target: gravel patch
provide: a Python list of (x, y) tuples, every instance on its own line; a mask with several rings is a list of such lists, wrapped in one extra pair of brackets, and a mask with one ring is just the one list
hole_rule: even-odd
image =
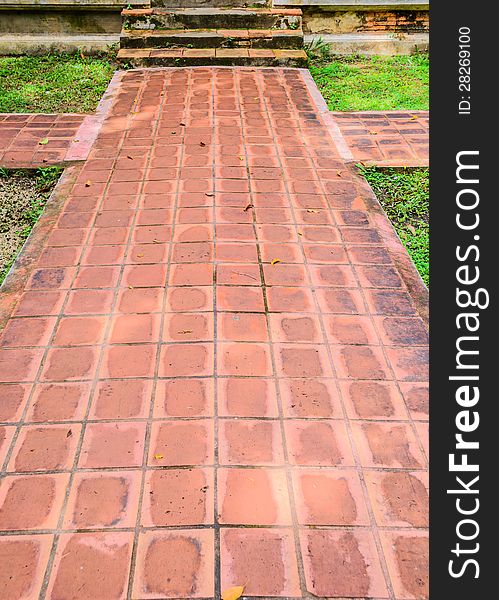
[(0, 284), (2, 283), (31, 230), (41, 214), (48, 198), (62, 171), (58, 168), (45, 168), (47, 169), (12, 171), (0, 170)]

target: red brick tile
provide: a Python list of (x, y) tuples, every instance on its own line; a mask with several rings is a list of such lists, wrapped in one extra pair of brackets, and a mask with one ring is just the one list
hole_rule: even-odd
[(307, 469), (293, 472), (293, 483), (296, 501), (298, 522), (302, 525), (321, 525), (338, 526), (369, 525), (369, 518), (359, 477), (355, 470), (337, 469)]
[(15, 311), (15, 316), (33, 316), (56, 315), (60, 312), (65, 296), (64, 292), (52, 291), (27, 291), (21, 296)]
[(383, 527), (428, 527), (428, 473), (418, 472), (411, 473), (399, 471), (384, 472), (378, 471), (364, 471), (365, 478), (377, 524)]
[(381, 532), (381, 540), (387, 563), (388, 569), (394, 590), (397, 597), (409, 600), (427, 600), (429, 596), (429, 563), (428, 536), (427, 532), (413, 530), (409, 531), (400, 530), (388, 531)]
[(429, 391), (427, 383), (401, 383), (399, 385), (407, 407), (413, 419), (420, 420), (427, 420), (429, 417)]
[(289, 463), (297, 465), (322, 466), (351, 466), (355, 464), (346, 428), (342, 421), (308, 421), (286, 420), (284, 424), (289, 457)]
[(62, 470), (70, 469), (73, 464), (76, 447), (81, 429), (81, 425), (74, 424), (70, 425), (28, 426), (22, 428), (12, 454), (8, 470), (20, 472)]
[(378, 344), (378, 339), (373, 324), (370, 318), (365, 316), (358, 316), (336, 315), (334, 316), (328, 316), (324, 318), (328, 341), (333, 344), (365, 345), (368, 344)]
[(68, 596), (75, 598), (93, 598), (104, 597), (109, 600), (120, 600), (125, 597), (129, 570), (133, 538), (133, 534), (122, 532), (97, 533), (86, 533), (63, 534), (60, 538), (48, 587), (48, 596), (52, 598)]
[(296, 553), (293, 537), (289, 531), (278, 529), (253, 529), (221, 528), (221, 577), (223, 590), (245, 583), (244, 595), (289, 597), (301, 595), (300, 590)]
[(213, 414), (214, 393), (213, 388), (213, 381), (207, 378), (205, 379), (174, 379), (163, 381), (158, 381), (156, 391), (154, 403), (155, 407), (154, 412), (155, 417), (184, 417), (209, 416)]
[(262, 289), (255, 287), (243, 287), (219, 286), (217, 289), (217, 306), (219, 310), (238, 311), (264, 312), (264, 305)]
[(106, 319), (103, 317), (72, 317), (60, 319), (52, 344), (56, 346), (66, 346), (89, 345), (101, 343), (105, 332)]
[(290, 507), (285, 474), (283, 470), (278, 469), (252, 468), (220, 468), (218, 472), (218, 501), (219, 523), (224, 524), (257, 525), (289, 525), (291, 521)]
[(59, 474), (57, 475), (45, 475), (9, 476), (4, 479), (0, 491), (0, 530), (19, 530), (56, 529), (60, 511), (62, 507), (69, 478), (69, 474)]
[(141, 380), (125, 379), (123, 380), (111, 380), (98, 382), (93, 397), (93, 401), (90, 413), (90, 418), (95, 419), (114, 419), (147, 418), (149, 414), (149, 403), (152, 392), (152, 380)]
[(159, 339), (160, 319), (160, 315), (140, 314), (137, 315), (128, 314), (115, 317), (111, 320), (111, 329), (108, 343), (117, 344), (157, 342)]
[(177, 287), (169, 287), (167, 295), (167, 306), (168, 310), (181, 312), (184, 311), (200, 311), (213, 310), (213, 291), (212, 287), (205, 286), (203, 287), (191, 287), (187, 288)]
[(267, 289), (268, 310), (275, 312), (308, 312), (315, 311), (315, 307), (313, 297), (311, 292), (308, 288), (290, 287), (272, 287)]
[(98, 355), (97, 349), (92, 347), (75, 347), (73, 348), (56, 348), (49, 350), (44, 365), (43, 371), (41, 377), (42, 381), (60, 381), (92, 379), (96, 367)]
[(317, 292), (317, 298), (321, 311), (325, 313), (342, 314), (353, 315), (365, 313), (364, 303), (361, 295), (357, 290), (337, 289), (319, 289)]
[(136, 573), (134, 579), (133, 597), (148, 599), (180, 597), (185, 598), (214, 597), (214, 535), (212, 530), (193, 530), (179, 529), (172, 531), (149, 531), (141, 533), (138, 544)]
[(142, 465), (145, 434), (145, 423), (135, 422), (117, 422), (115, 423), (92, 423), (87, 425), (79, 460), (79, 467), (86, 468), (129, 467)]
[(162, 377), (170, 377), (196, 375), (211, 375), (213, 372), (213, 344), (175, 344), (163, 346), (161, 350), (161, 358), (159, 374)]
[(163, 288), (138, 288), (136, 289), (129, 289), (119, 290), (117, 303), (115, 311), (123, 313), (153, 313), (161, 310), (164, 294)]
[(331, 370), (325, 347), (318, 345), (300, 345), (296, 344), (290, 345), (283, 345), (279, 344), (274, 346), (278, 372), (281, 376), (288, 377), (322, 377), (331, 375)]
[(75, 474), (65, 514), (64, 529), (83, 529), (117, 527), (134, 527), (138, 508), (141, 476), (140, 472), (122, 471), (112, 471)]
[(7, 535), (0, 538), (0, 558), (2, 565), (0, 576), (0, 588), (4, 597), (13, 600), (19, 600), (30, 597), (34, 598), (39, 596), (43, 582), (45, 571), (49, 558), (53, 539), (51, 535), (35, 535), (11, 536)]
[(0, 349), (0, 382), (4, 383), (15, 382), (25, 382), (34, 380), (40, 363), (42, 349)]
[(105, 314), (111, 311), (112, 304), (114, 295), (112, 290), (76, 290), (68, 292), (68, 300), (64, 310), (65, 314)]
[(103, 366), (100, 373), (101, 377), (121, 378), (136, 377), (146, 377), (154, 375), (156, 351), (156, 345), (135, 345), (131, 346), (110, 346), (105, 349), (103, 360)]
[(208, 286), (213, 284), (213, 266), (210, 264), (180, 264), (172, 267), (172, 271), (169, 278), (170, 285), (177, 286)]
[(300, 265), (290, 265), (279, 263), (266, 265), (263, 266), (265, 281), (266, 285), (293, 286), (307, 285), (307, 279), (304, 267)]
[(74, 285), (75, 288), (108, 288), (113, 287), (117, 284), (119, 272), (118, 267), (108, 266), (93, 266), (89, 267), (82, 267), (79, 272), (75, 280)]
[(71, 383), (42, 384), (35, 387), (31, 403), (26, 416), (27, 421), (42, 422), (75, 420), (80, 420), (83, 416), (88, 402), (88, 398), (90, 393), (90, 383)]
[(166, 281), (166, 265), (162, 264), (156, 264), (152, 265), (125, 266), (123, 272), (122, 285), (134, 288), (149, 287), (160, 287), (165, 285)]
[(9, 426), (0, 426), (0, 461), (2, 465), (8, 452), (16, 430), (16, 426), (7, 427)]
[(245, 343), (229, 343), (219, 344), (217, 351), (220, 363), (218, 367), (218, 373), (222, 375), (245, 376), (251, 376), (264, 377), (272, 374), (272, 370), (270, 360), (270, 352), (267, 344)]
[(166, 466), (200, 465), (213, 463), (213, 423), (208, 420), (186, 420), (184, 421), (174, 421), (154, 422), (152, 429), (148, 464), (152, 466)]
[(143, 526), (183, 526), (208, 524), (213, 522), (214, 512), (214, 477), (212, 469), (192, 468), (194, 469), (177, 469), (148, 471), (146, 477), (141, 522)]
[(96, 266), (120, 264), (123, 260), (126, 247), (123, 245), (108, 245), (104, 246), (90, 246), (88, 250), (84, 254), (81, 261), (81, 265), (89, 265)]
[(169, 315), (165, 319), (162, 338), (166, 342), (189, 341), (209, 341), (213, 340), (214, 332), (213, 316), (206, 313), (181, 313), (177, 314)]
[(395, 424), (365, 422), (352, 424), (354, 438), (362, 465), (366, 467), (421, 469), (425, 467), (425, 460), (410, 425), (401, 423)]
[(14, 422), (19, 420), (29, 396), (31, 385), (13, 384), (12, 385), (4, 384), (0, 388), (0, 421), (5, 422), (10, 421)]
[(268, 417), (277, 416), (278, 413), (275, 388), (274, 384), (271, 380), (254, 378), (248, 379), (229, 378), (225, 379), (218, 379), (219, 414), (224, 416), (243, 417)]
[(353, 382), (342, 382), (341, 386), (346, 409), (349, 416), (352, 419), (387, 420), (394, 419), (396, 420), (407, 419), (407, 412), (400, 394), (394, 384), (386, 382), (370, 381), (355, 381)]
[(283, 463), (283, 451), (280, 427), (277, 422), (258, 420), (224, 420), (220, 423), (219, 438), (219, 460), (221, 464), (236, 465), (277, 465)]
[(219, 315), (219, 332), (218, 336), (220, 340), (241, 341), (268, 341), (267, 324), (265, 316), (260, 314), (230, 313)]
[[(307, 590), (314, 595), (322, 597), (375, 597), (386, 598), (388, 595), (375, 544), (371, 532), (360, 530), (349, 531), (324, 529), (305, 531), (301, 533), (301, 541)], [(328, 556), (327, 563), (323, 558)]]
[(318, 318), (312, 314), (289, 313), (277, 315), (271, 314), (269, 318), (272, 338), (274, 342), (311, 342), (320, 343), (322, 339), (320, 324)]
[(336, 367), (338, 376), (342, 378), (363, 379), (381, 380), (389, 378), (388, 369), (382, 353), (379, 347), (371, 346), (332, 346), (333, 361)]
[(310, 418), (324, 418), (339, 417), (342, 415), (339, 394), (333, 381), (326, 379), (298, 379), (280, 380), (280, 387), (284, 413), (287, 417)]
[(428, 380), (429, 374), (429, 352), (427, 347), (408, 347), (396, 348), (388, 347), (386, 351), (390, 362), (394, 371), (397, 380), (404, 381), (424, 381)]

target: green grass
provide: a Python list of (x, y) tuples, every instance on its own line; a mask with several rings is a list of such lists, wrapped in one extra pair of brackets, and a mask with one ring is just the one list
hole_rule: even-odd
[(427, 54), (417, 54), (410, 56), (383, 57), (379, 56), (355, 56), (328, 58), (311, 56), (309, 69), (328, 105), (330, 110), (343, 111), (396, 110), (427, 110), (429, 105), (429, 59)]
[(113, 74), (115, 67), (108, 58), (83, 57), (78, 54), (51, 54), (43, 56), (0, 57), (0, 112), (90, 112), (95, 109)]
[(58, 167), (39, 168), (35, 171), (25, 170), (8, 170), (0, 167), (0, 285), (2, 284), (24, 243), (43, 211), (47, 201), (62, 172), (62, 168)]
[(400, 170), (372, 167), (360, 167), (361, 172), (372, 188), (395, 228), (402, 242), (408, 251), (425, 284), (429, 286), (429, 168), (415, 168)]

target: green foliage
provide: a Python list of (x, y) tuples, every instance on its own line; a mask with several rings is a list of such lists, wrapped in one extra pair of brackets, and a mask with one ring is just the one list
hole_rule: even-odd
[(408, 251), (425, 284), (429, 286), (429, 168), (414, 168), (401, 170), (359, 166), (361, 172), (371, 186), (398, 234), (402, 242)]
[(329, 58), (317, 58), (318, 52), (309, 46), (307, 49), (310, 59), (309, 69), (328, 105), (330, 110), (341, 111), (396, 110), (427, 110), (429, 105), (429, 59), (427, 54), (417, 54), (409, 56), (386, 57), (382, 56), (353, 56)]
[(105, 90), (116, 68), (107, 57), (86, 57), (80, 54), (52, 54), (40, 56), (0, 57), (0, 112), (89, 112), (93, 111)]

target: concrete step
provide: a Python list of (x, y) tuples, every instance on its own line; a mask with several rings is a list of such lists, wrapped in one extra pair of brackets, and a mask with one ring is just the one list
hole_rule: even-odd
[(151, 31), (135, 30), (122, 30), (120, 48), (170, 48), (174, 47), (195, 48), (264, 48), (287, 49), (299, 49), (303, 47), (303, 30), (270, 30), (258, 29), (254, 30), (242, 29), (235, 30), (219, 29), (195, 29), (191, 30), (155, 30)]
[(122, 11), (123, 21), (123, 29), (128, 30), (138, 29), (147, 30), (172, 29), (176, 30), (185, 29), (282, 29), (298, 30), (302, 27), (302, 13), (300, 9), (238, 8), (171, 8), (165, 9), (156, 8), (152, 9), (126, 9)]
[(204, 66), (267, 66), (304, 67), (307, 63), (307, 55), (303, 50), (259, 49), (249, 49), (237, 48), (233, 49), (207, 48), (192, 49), (188, 48), (176, 48), (174, 49), (121, 49), (118, 53), (117, 58), (122, 64), (133, 67)]

